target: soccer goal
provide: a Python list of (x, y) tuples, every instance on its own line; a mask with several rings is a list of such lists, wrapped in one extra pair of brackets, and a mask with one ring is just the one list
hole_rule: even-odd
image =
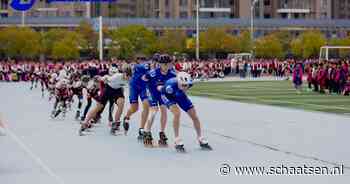
[(319, 61), (327, 60), (332, 59), (336, 59), (340, 58), (349, 57), (350, 55), (350, 46), (324, 46), (320, 48), (320, 52)]

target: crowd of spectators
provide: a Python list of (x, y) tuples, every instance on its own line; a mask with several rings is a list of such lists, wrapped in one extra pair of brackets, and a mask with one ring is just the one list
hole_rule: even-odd
[[(321, 93), (329, 93), (348, 94), (350, 89), (349, 84), (349, 60), (340, 60), (320, 61), (315, 59), (303, 60), (285, 59), (287, 60), (269, 59), (257, 59), (244, 61), (228, 60), (221, 60), (214, 59), (210, 60), (202, 60), (198, 61), (192, 60), (174, 60), (174, 69), (189, 72), (195, 79), (206, 80), (213, 78), (235, 77), (253, 79), (263, 77), (273, 77), (277, 79), (284, 79), (288, 80), (292, 75), (294, 69), (297, 64), (301, 64), (304, 81), (307, 81), (308, 87), (310, 90), (317, 91)], [(87, 60), (89, 61), (46, 62), (24, 61), (0, 61), (0, 81), (9, 81), (28, 80), (28, 73), (35, 71), (40, 71), (49, 70), (55, 68), (62, 68), (66, 66), (73, 68), (84, 68), (92, 66), (96, 67), (100, 71), (107, 71), (109, 66), (113, 63), (121, 67), (127, 63), (132, 65), (137, 62), (129, 62), (121, 60), (115, 60), (100, 62), (96, 60)]]

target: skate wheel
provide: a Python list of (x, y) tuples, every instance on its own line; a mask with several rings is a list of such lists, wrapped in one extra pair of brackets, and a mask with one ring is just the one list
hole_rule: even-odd
[(183, 145), (176, 145), (175, 148), (178, 153), (186, 153), (186, 151)]
[(179, 153), (186, 153), (186, 150), (184, 149), (177, 149), (176, 151)]
[(204, 144), (206, 145), (201, 145), (201, 149), (205, 151), (209, 151), (213, 150), (211, 146), (208, 144)]

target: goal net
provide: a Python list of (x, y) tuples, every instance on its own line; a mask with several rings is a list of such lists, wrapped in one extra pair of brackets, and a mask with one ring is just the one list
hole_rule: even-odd
[(350, 58), (350, 46), (324, 46), (320, 48), (320, 52), (319, 61), (334, 59), (337, 59)]

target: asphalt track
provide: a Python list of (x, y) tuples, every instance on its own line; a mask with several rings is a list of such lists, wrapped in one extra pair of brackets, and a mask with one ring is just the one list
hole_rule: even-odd
[[(200, 150), (195, 140), (195, 133), (189, 120), (184, 113), (182, 119), (181, 134), (188, 152), (184, 154), (176, 153), (173, 148), (145, 148), (136, 141), (137, 130), (140, 112), (132, 118), (131, 130), (128, 136), (110, 136), (106, 123), (106, 115), (103, 116), (104, 124), (96, 127), (90, 135), (81, 137), (77, 135), (79, 124), (74, 118), (74, 111), (69, 112), (65, 119), (52, 120), (48, 117), (53, 106), (46, 98), (42, 100), (39, 88), (29, 91), (29, 83), (0, 83), (0, 112), (10, 131), (8, 135), (0, 138), (0, 184), (85, 184), (134, 183), (150, 183), (154, 184), (163, 183), (194, 183), (294, 183), (348, 183), (350, 178), (350, 152), (349, 143), (350, 117), (331, 114), (290, 109), (260, 105), (247, 104), (221, 100), (214, 100), (196, 97), (191, 97), (203, 123), (204, 133), (215, 150), (210, 152)], [(333, 167), (339, 164), (344, 164), (344, 175), (340, 176), (236, 176), (233, 171), (235, 166), (278, 166), (282, 165), (294, 167), (306, 165), (311, 166), (326, 166)], [(219, 171), (221, 165), (225, 163), (231, 165), (231, 173), (223, 177)], [(173, 133), (170, 119), (166, 133), (173, 143)], [(159, 121), (157, 117), (153, 133), (157, 137)]]

